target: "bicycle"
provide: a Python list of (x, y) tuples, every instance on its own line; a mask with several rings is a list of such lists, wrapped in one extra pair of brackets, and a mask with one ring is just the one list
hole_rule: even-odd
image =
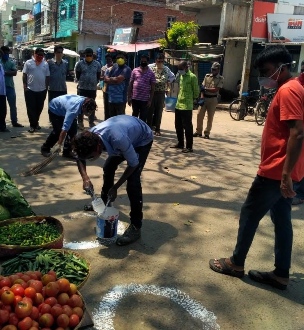
[(262, 95), (257, 103), (255, 114), (255, 120), (258, 126), (259, 125), (263, 125), (266, 119), (269, 107), (272, 100), (275, 94), (276, 90), (269, 90), (269, 91)]
[(253, 115), (255, 114), (255, 110), (258, 100), (259, 100), (260, 90), (253, 90), (251, 91), (242, 93), (241, 97), (239, 97), (233, 100), (229, 106), (229, 113), (232, 119), (236, 120), (237, 121), (242, 120), (248, 115)]

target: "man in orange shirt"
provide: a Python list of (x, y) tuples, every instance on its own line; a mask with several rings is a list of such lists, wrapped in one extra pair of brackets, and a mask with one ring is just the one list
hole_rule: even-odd
[(257, 56), (255, 64), (260, 73), (259, 81), (260, 85), (266, 88), (277, 88), (277, 92), (270, 106), (262, 136), (261, 149), (261, 161), (257, 175), (250, 189), (246, 200), (241, 208), (237, 241), (232, 258), (210, 259), (209, 265), (212, 270), (224, 274), (241, 278), (244, 274), (245, 260), (260, 221), (269, 210), (271, 218), (275, 228), (275, 270), (268, 272), (250, 270), (248, 274), (252, 280), (285, 290), (289, 281), (289, 270), (291, 261), (292, 241), (293, 233), (291, 219), (291, 207), (292, 199), (295, 195), (293, 188), (293, 181), (300, 181), (304, 176), (304, 147), (303, 143), (304, 99), (304, 89), (292, 76), (290, 72), (291, 56), (283, 45), (268, 46)]

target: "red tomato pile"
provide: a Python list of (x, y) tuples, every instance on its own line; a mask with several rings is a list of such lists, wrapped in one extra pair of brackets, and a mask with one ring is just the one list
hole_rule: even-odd
[(82, 298), (77, 293), (77, 287), (64, 278), (57, 279), (56, 273), (51, 271), (43, 275), (38, 271), (30, 271), (23, 273), (18, 273), (6, 277), (0, 276), (0, 330), (68, 330), (73, 329), (79, 324), (84, 312), (84, 306)]

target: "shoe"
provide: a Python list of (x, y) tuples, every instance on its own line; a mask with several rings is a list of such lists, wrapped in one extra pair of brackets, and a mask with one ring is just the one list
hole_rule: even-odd
[(36, 131), (35, 128), (31, 127), (30, 128), (28, 131), (30, 133), (34, 133)]
[(210, 139), (209, 135), (204, 135), (204, 139)]
[[(274, 276), (273, 272), (263, 272), (256, 270), (250, 270), (248, 273), (249, 277), (253, 280), (260, 283), (265, 284), (267, 284), (275, 288), (282, 290), (286, 290), (287, 286), (287, 284), (282, 283), (277, 280)], [(288, 283), (288, 279), (286, 279), (286, 283)]]
[(140, 238), (141, 236), (141, 229), (136, 229), (136, 227), (134, 225), (130, 224), (128, 228), (126, 230), (123, 235), (116, 240), (116, 244), (120, 246), (127, 245), (134, 242)]
[(6, 128), (5, 129), (1, 129), (0, 132), (10, 132), (10, 130)]
[(96, 126), (94, 122), (90, 122), (89, 125), (90, 128), (94, 127), (95, 126)]
[(23, 125), (17, 122), (16, 123), (12, 123), (12, 126), (15, 127), (25, 127)]
[(184, 146), (181, 146), (180, 144), (176, 144), (169, 147), (171, 148), (180, 149), (184, 149)]
[(41, 130), (41, 128), (38, 124), (35, 129), (37, 130)]
[(185, 148), (181, 151), (184, 153), (188, 153), (193, 152), (193, 149), (191, 148)]
[(80, 130), (84, 130), (84, 126), (83, 122), (78, 122), (78, 127)]
[(304, 200), (296, 197), (294, 197), (292, 203), (292, 205), (299, 205), (304, 203)]
[(193, 137), (202, 137), (202, 134), (200, 134), (196, 132), (193, 134)]
[(51, 156), (51, 152), (49, 151), (41, 150), (41, 155), (43, 155), (45, 157), (50, 157)]

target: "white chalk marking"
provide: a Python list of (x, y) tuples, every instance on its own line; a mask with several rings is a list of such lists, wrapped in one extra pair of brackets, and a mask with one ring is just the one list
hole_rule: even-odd
[(117, 306), (124, 297), (134, 294), (150, 294), (164, 297), (170, 299), (186, 310), (192, 317), (199, 319), (202, 323), (200, 330), (216, 330), (220, 329), (219, 325), (216, 322), (216, 317), (213, 312), (210, 312), (198, 302), (190, 298), (188, 295), (177, 289), (152, 285), (143, 285), (130, 283), (129, 285), (119, 285), (114, 287), (103, 297), (100, 303), (99, 308), (94, 310), (92, 314), (96, 330), (114, 330), (113, 320), (115, 316)]

